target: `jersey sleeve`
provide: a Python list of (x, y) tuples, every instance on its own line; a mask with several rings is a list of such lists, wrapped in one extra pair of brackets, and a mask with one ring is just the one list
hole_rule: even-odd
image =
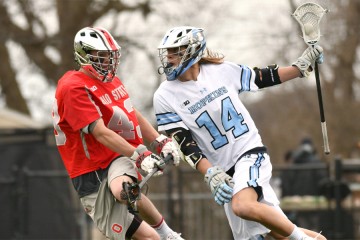
[(255, 80), (256, 76), (255, 71), (247, 66), (243, 65), (240, 65), (241, 71), (241, 87), (239, 90), (239, 92), (248, 91), (256, 91), (259, 89), (257, 85), (255, 84)]
[(257, 85), (255, 83), (255, 79), (256, 75), (254, 70), (249, 67), (245, 65), (239, 65), (232, 63), (228, 62), (229, 66), (229, 71), (225, 71), (229, 74), (234, 74), (234, 75), (226, 79), (236, 79), (236, 81), (232, 81), (228, 84), (235, 84), (234, 88), (238, 89), (239, 93), (243, 92), (254, 91), (258, 91), (259, 89)]
[(166, 91), (165, 91), (160, 87), (155, 93), (154, 95), (153, 102), (156, 118), (158, 129), (158, 131), (163, 131), (170, 130), (176, 128), (183, 128), (188, 130), (188, 128), (184, 123), (181, 118), (174, 109), (171, 105), (171, 96), (166, 96)]
[(101, 117), (101, 113), (100, 112), (93, 101), (92, 102), (91, 96), (85, 86), (77, 86), (79, 87), (69, 88), (64, 95), (64, 109), (63, 116), (67, 121), (74, 131), (76, 131), (86, 126)]

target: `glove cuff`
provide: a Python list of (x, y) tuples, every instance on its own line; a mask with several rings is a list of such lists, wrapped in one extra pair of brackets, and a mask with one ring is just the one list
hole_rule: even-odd
[(311, 74), (309, 73), (312, 72), (312, 67), (310, 62), (307, 62), (303, 59), (298, 59), (297, 61), (292, 64), (292, 66), (294, 66), (298, 68), (301, 74), (300, 78), (307, 77)]
[(207, 169), (206, 174), (211, 175), (212, 175), (217, 172), (222, 171), (222, 169), (218, 166), (215, 166), (211, 167)]
[(147, 151), (149, 150), (146, 148), (147, 147), (141, 144), (139, 144), (136, 149), (135, 149), (133, 153), (130, 157), (133, 161), (136, 161), (140, 155), (146, 152)]
[(166, 136), (162, 134), (160, 134), (150, 145), (151, 148), (156, 150), (157, 153), (160, 154), (162, 149), (166, 143), (172, 141), (172, 139), (171, 139)]
[(161, 142), (166, 139), (168, 138), (168, 137), (162, 134), (160, 134), (155, 140), (154, 142)]
[(223, 170), (218, 166), (215, 166), (208, 168), (204, 177), (204, 181), (208, 184), (209, 184), (213, 176), (219, 173), (219, 172), (223, 172)]

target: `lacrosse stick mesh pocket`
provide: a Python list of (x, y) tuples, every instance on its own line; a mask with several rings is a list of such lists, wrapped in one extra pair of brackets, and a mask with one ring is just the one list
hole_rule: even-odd
[(303, 35), (304, 41), (308, 44), (314, 44), (318, 42), (320, 38), (320, 27), (319, 25), (320, 21), (324, 14), (328, 12), (329, 11), (323, 8), (319, 5), (314, 3), (306, 3), (298, 7), (292, 15), (299, 23), (300, 24)]

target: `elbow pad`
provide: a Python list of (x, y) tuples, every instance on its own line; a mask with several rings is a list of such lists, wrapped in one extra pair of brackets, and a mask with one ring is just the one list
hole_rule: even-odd
[(182, 159), (188, 163), (192, 168), (196, 169), (197, 164), (198, 164), (201, 159), (206, 157), (202, 152), (195, 141), (193, 139), (191, 133), (187, 130), (183, 128), (178, 128), (173, 130), (172, 133), (172, 138), (175, 143), (179, 146), (179, 148), (183, 155)]
[(254, 70), (256, 74), (255, 83), (260, 89), (263, 88), (268, 87), (279, 84), (281, 83), (278, 71), (279, 66), (276, 64), (272, 64), (274, 65), (269, 65), (268, 67), (260, 69), (256, 67), (255, 66)]

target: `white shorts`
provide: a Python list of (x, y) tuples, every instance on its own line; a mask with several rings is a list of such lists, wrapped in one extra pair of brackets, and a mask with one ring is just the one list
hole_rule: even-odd
[(122, 204), (116, 200), (109, 187), (111, 181), (120, 176), (126, 175), (131, 176), (137, 179), (139, 175), (133, 162), (128, 157), (122, 157), (115, 159), (111, 164), (107, 176), (103, 180), (98, 191), (89, 195), (84, 196), (80, 200), (86, 212), (93, 220), (95, 224), (99, 229), (107, 238), (115, 240), (124, 240), (130, 227), (132, 232), (135, 232), (142, 220), (129, 212), (126, 204)]
[[(279, 211), (283, 213), (279, 206), (279, 201), (273, 189), (270, 184), (270, 179), (272, 175), (272, 166), (269, 155), (266, 153), (260, 153), (245, 155), (240, 159), (239, 159), (235, 166), (235, 171), (233, 177), (235, 183), (233, 196), (234, 195), (241, 190), (250, 186), (257, 188), (261, 194), (259, 197), (258, 201), (266, 204), (275, 208)], [(224, 205), (225, 212), (229, 222), (235, 240), (258, 240), (260, 235), (264, 236), (271, 231), (261, 224), (253, 221), (245, 220), (235, 215), (232, 210), (231, 203)]]

